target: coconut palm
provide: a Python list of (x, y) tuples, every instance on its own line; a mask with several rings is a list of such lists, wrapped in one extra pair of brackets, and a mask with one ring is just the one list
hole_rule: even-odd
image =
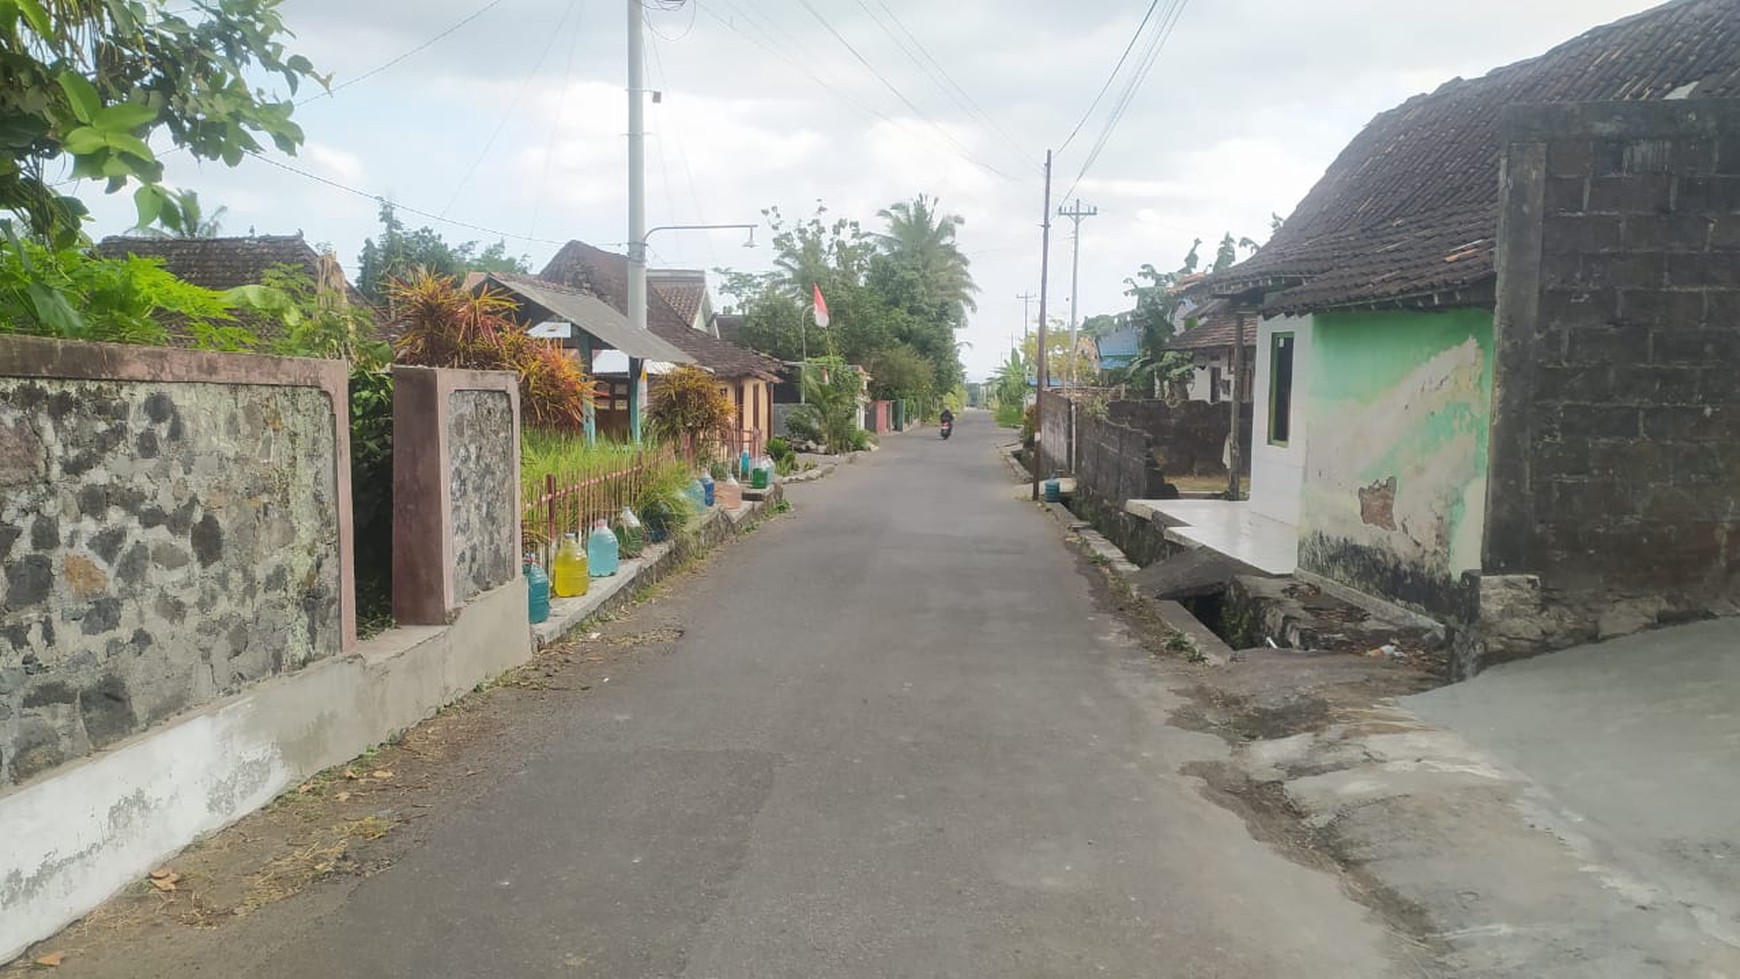
[(912, 200), (898, 202), (877, 213), (887, 224), (887, 231), (874, 237), (882, 251), (919, 275), (933, 299), (948, 306), (968, 310), (977, 310), (972, 296), (978, 291), (970, 272), (970, 261), (960, 250), (956, 241), (956, 230), (965, 223), (961, 216), (940, 213), (938, 199), (921, 193)]

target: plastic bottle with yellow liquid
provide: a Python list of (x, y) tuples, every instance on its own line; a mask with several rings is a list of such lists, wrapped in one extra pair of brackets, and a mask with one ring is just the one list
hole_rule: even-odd
[(590, 577), (586, 551), (581, 547), (576, 534), (566, 534), (554, 558), (551, 579), (552, 593), (557, 597), (565, 598), (583, 596), (589, 588)]

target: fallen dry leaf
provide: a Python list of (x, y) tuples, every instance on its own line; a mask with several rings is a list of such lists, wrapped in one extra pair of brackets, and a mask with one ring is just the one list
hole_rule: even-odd
[(343, 773), (343, 777), (348, 780), (359, 780), (362, 776), (354, 770), (349, 768), (346, 768)]
[(347, 802), (351, 795), (352, 794), (346, 791), (341, 791), (335, 795), (335, 800), (340, 803)]
[(150, 882), (153, 887), (159, 891), (164, 892), (174, 892), (177, 888), (175, 881), (167, 879), (152, 879)]
[(172, 869), (164, 867), (156, 869), (150, 872), (149, 877), (154, 880), (159, 880), (175, 878), (178, 876)]
[(311, 782), (305, 782), (298, 786), (297, 791), (300, 794), (305, 794), (309, 792), (314, 788), (314, 784)]
[(389, 780), (394, 778), (394, 773), (387, 770), (376, 770), (370, 773), (371, 777), (380, 780)]
[(65, 957), (65, 953), (61, 951), (57, 951), (37, 957), (33, 960), (34, 964), (45, 967), (58, 967), (63, 961)]

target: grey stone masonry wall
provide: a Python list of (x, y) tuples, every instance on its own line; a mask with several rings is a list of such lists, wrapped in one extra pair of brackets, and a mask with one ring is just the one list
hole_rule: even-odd
[[(1169, 476), (1214, 476), (1226, 474), (1225, 447), (1230, 424), (1230, 402), (1212, 404), (1202, 401), (1186, 401), (1176, 404), (1155, 400), (1122, 400), (1107, 403), (1108, 417), (1113, 421), (1139, 429), (1150, 435), (1162, 469)], [(1240, 406), (1240, 432), (1242, 471), (1247, 474), (1250, 470), (1253, 405), (1247, 402)]]
[(1155, 459), (1152, 438), (1145, 431), (1081, 412), (1077, 422), (1078, 458), (1077, 493), (1108, 505), (1117, 511), (1127, 499), (1154, 499), (1176, 494), (1176, 490), (1168, 490), (1161, 468)]
[[(320, 387), (0, 376), (0, 741), (0, 785), (17, 782), (139, 732), (170, 715), (340, 651), (344, 644), (340, 531), (339, 436), (331, 395)], [(18, 338), (1, 338), (0, 375), (25, 359), (17, 350), (56, 357), (54, 346), (21, 346)], [(71, 357), (96, 357), (80, 347), (61, 345)]]
[(504, 527), (517, 525), (518, 488), (513, 484), (518, 447), (512, 399), (505, 391), (458, 390), (450, 394), (448, 417), (449, 473), (453, 526), (454, 582), (457, 602), (463, 604), (478, 594), (505, 583), (519, 573), (518, 542)]
[(1515, 587), (1485, 583), (1470, 594), (1505, 595), (1503, 622), (1487, 621), (1485, 660), (1699, 615), (1734, 612), (1740, 597), (1740, 101), (1700, 100), (1516, 107), (1509, 111), (1500, 222), (1494, 406), (1483, 574), (1522, 577)]
[(1060, 393), (1048, 391), (1038, 393), (1040, 417), (1039, 443), (1040, 477), (1049, 477), (1055, 472), (1072, 473), (1076, 466), (1071, 419), (1074, 410), (1068, 398)]

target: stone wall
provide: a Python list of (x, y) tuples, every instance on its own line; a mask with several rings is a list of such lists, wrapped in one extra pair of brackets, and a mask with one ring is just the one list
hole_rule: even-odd
[(510, 479), (516, 470), (519, 447), (513, 401), (507, 391), (458, 390), (449, 395), (448, 428), (450, 496), (453, 516), (453, 552), (456, 599), (461, 605), (476, 595), (507, 582), (519, 573), (518, 541), (500, 529), (517, 521), (518, 487)]
[(1517, 107), (1508, 113), (1500, 234), (1496, 380), (1490, 487), (1476, 635), (1467, 652), (1472, 664), (1698, 615), (1733, 613), (1740, 602), (1740, 218), (1740, 101), (1690, 101)]
[(1069, 399), (1060, 393), (1047, 391), (1039, 393), (1039, 443), (1040, 475), (1047, 478), (1055, 472), (1074, 472), (1076, 461), (1074, 454), (1072, 417), (1074, 409)]
[(354, 634), (349, 587), (347, 411), (343, 365), (0, 337), (0, 718), (0, 784), (19, 782), (144, 730), (171, 715), (340, 652)]

